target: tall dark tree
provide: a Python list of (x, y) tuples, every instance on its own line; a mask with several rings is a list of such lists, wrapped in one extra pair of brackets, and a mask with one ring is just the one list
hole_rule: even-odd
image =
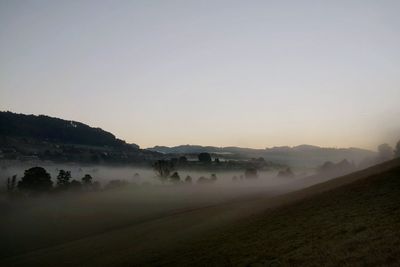
[(250, 179), (254, 178), (258, 178), (258, 173), (256, 168), (247, 168), (245, 171), (245, 178)]
[(51, 177), (50, 175), (44, 168), (40, 167), (34, 167), (25, 171), (21, 181), (18, 182), (18, 189), (22, 191), (27, 191), (39, 193), (42, 192), (47, 192), (51, 190), (52, 188), (53, 182), (51, 181)]
[(214, 178), (208, 178), (201, 176), (197, 181), (198, 184), (210, 184), (215, 182), (216, 181), (216, 177)]
[(93, 190), (93, 179), (91, 175), (89, 174), (85, 174), (83, 178), (81, 179), (82, 181), (82, 188), (88, 191)]
[(174, 183), (176, 183), (180, 182), (180, 177), (178, 173), (179, 172), (174, 172), (170, 177), (170, 181)]
[(167, 160), (158, 160), (153, 164), (153, 168), (158, 176), (163, 179), (168, 178), (173, 170), (174, 170), (174, 166), (172, 162)]
[(280, 177), (286, 178), (290, 178), (294, 177), (294, 174), (290, 167), (285, 168), (284, 170), (280, 170), (277, 176)]
[(11, 194), (12, 193), (15, 191), (16, 187), (16, 183), (17, 175), (13, 175), (11, 178), (7, 178), (7, 192)]
[(198, 156), (199, 161), (203, 163), (210, 163), (212, 161), (211, 156), (209, 153), (203, 152), (204, 153), (200, 153)]
[(66, 188), (69, 185), (71, 177), (71, 173), (70, 171), (60, 170), (58, 175), (57, 178), (57, 186), (60, 187)]
[(90, 174), (85, 174), (85, 175), (82, 179), (82, 183), (84, 186), (91, 185), (92, 183), (93, 178), (92, 177)]
[(10, 187), (11, 191), (14, 191), (16, 187), (16, 183), (17, 175), (13, 175), (11, 179), (11, 182)]
[(400, 157), (400, 140), (399, 140), (396, 145), (395, 153), (395, 157)]

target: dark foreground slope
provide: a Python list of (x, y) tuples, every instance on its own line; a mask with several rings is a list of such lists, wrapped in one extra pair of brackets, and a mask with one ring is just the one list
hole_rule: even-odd
[(400, 262), (400, 159), (383, 164), (298, 191), (277, 197), (256, 197), (244, 201), (176, 213), (116, 229), (59, 245), (0, 260), (0, 266), (179, 266), (336, 266), (398, 266)]
[(390, 170), (326, 192), (289, 205), (254, 216), (231, 225), (221, 232), (215, 232), (206, 236), (180, 251), (178, 257), (166, 259), (165, 263), (172, 265), (191, 265), (216, 266), (220, 265), (249, 266), (400, 266), (400, 167), (396, 167)]

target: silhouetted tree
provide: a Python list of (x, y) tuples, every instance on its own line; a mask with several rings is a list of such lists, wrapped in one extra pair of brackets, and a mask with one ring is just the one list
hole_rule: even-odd
[(11, 181), (11, 189), (14, 190), (15, 190), (16, 186), (16, 183), (17, 175), (13, 175)]
[(60, 170), (58, 175), (57, 178), (57, 186), (61, 188), (67, 188), (70, 182), (71, 177), (71, 173), (70, 171)]
[(338, 170), (347, 171), (347, 172), (352, 171), (356, 168), (354, 162), (352, 162), (350, 163), (347, 159), (343, 159), (343, 160), (336, 164), (336, 167)]
[(188, 183), (192, 183), (192, 177), (188, 175), (187, 177), (186, 175), (185, 182)]
[(396, 145), (395, 153), (395, 157), (400, 157), (400, 140), (399, 140)]
[(216, 180), (216, 176), (213, 177), (215, 178), (208, 178), (201, 176), (197, 181), (198, 184), (207, 184), (214, 183)]
[(178, 173), (179, 172), (175, 172), (170, 176), (170, 180), (174, 183), (176, 183), (180, 182), (180, 177)]
[(247, 168), (245, 171), (245, 178), (247, 179), (258, 178), (258, 174), (257, 169), (253, 168)]
[(350, 163), (347, 159), (343, 159), (343, 160), (337, 163), (333, 163), (329, 161), (326, 162), (318, 168), (318, 174), (323, 175), (343, 175), (350, 172), (354, 171), (356, 167), (354, 163)]
[(169, 177), (174, 168), (174, 166), (171, 161), (163, 160), (158, 160), (153, 164), (153, 168), (157, 174), (160, 178), (164, 179)]
[(7, 192), (12, 193), (10, 192), (14, 192), (16, 187), (16, 183), (17, 175), (13, 175), (10, 179), (10, 176), (7, 180)]
[(279, 177), (290, 178), (294, 177), (294, 173), (292, 171), (290, 167), (285, 168), (287, 169), (281, 170), (280, 170), (277, 176)]
[(214, 162), (217, 164), (221, 163), (220, 162), (219, 158), (215, 158)]
[(330, 161), (328, 161), (324, 162), (318, 169), (318, 172), (323, 173), (325, 173), (333, 171), (335, 168), (335, 164)]
[(85, 185), (91, 185), (92, 183), (93, 178), (92, 177), (90, 174), (85, 174), (85, 175), (82, 179), (82, 184)]
[(203, 163), (210, 163), (212, 161), (211, 156), (209, 153), (203, 152), (204, 153), (200, 153), (198, 156), (199, 161)]
[(34, 167), (25, 171), (21, 181), (18, 182), (18, 189), (22, 191), (27, 191), (39, 193), (42, 192), (47, 192), (51, 190), (52, 188), (53, 182), (51, 181), (51, 177), (50, 175), (44, 168), (40, 167)]
[(93, 179), (91, 175), (89, 174), (85, 174), (83, 178), (81, 179), (82, 181), (82, 187), (86, 190), (91, 190), (93, 189), (92, 184), (93, 186)]

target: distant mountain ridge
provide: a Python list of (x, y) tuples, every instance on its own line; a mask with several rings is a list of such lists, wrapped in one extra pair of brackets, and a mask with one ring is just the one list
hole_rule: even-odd
[(162, 153), (168, 154), (173, 153), (200, 153), (204, 152), (213, 153), (231, 153), (244, 152), (259, 151), (263, 151), (263, 149), (258, 149), (246, 148), (230, 146), (231, 147), (219, 147), (211, 146), (191, 145), (181, 145), (172, 147), (164, 146), (156, 146), (149, 148), (147, 148), (147, 150), (156, 151)]
[[(27, 115), (0, 111), (0, 150), (8, 151), (10, 158), (35, 155), (42, 159), (56, 159), (95, 162), (123, 162), (138, 161), (142, 159), (153, 159), (163, 157), (174, 157), (178, 154), (191, 154), (196, 158), (198, 153), (207, 152), (213, 154), (217, 157), (229, 159), (245, 159), (262, 157), (266, 160), (277, 163), (287, 164), (291, 166), (312, 167), (318, 166), (327, 161), (338, 162), (344, 159), (358, 163), (368, 158), (376, 156), (376, 152), (358, 148), (326, 148), (309, 145), (301, 145), (293, 147), (286, 146), (260, 149), (233, 147), (222, 147), (191, 145), (182, 145), (173, 147), (159, 146), (142, 150), (135, 144), (129, 144), (122, 140), (117, 138), (111, 133), (79, 122), (51, 117), (43, 115)], [(68, 145), (69, 147), (58, 148), (59, 145)]]
[(358, 148), (353, 147), (347, 148), (336, 148), (322, 147), (311, 145), (302, 144), (304, 145), (292, 146), (294, 147), (286, 146), (282, 146), (262, 149), (252, 148), (247, 148), (231, 146), (227, 147), (204, 146), (198, 145), (182, 145), (170, 147), (166, 146), (155, 146), (147, 149), (147, 150), (156, 151), (162, 153), (195, 153), (206, 152), (210, 153), (229, 152), (233, 153), (240, 152), (260, 152), (264, 151), (273, 152), (289, 152), (294, 151), (303, 152), (319, 150), (344, 151), (349, 150), (365, 152), (370, 153), (375, 153), (369, 150)]
[(276, 147), (261, 149), (234, 147), (221, 147), (192, 145), (182, 145), (173, 147), (157, 146), (151, 148), (147, 148), (147, 150), (168, 154), (191, 154), (205, 152), (217, 154), (234, 155), (246, 158), (254, 158), (263, 157), (265, 160), (288, 164), (295, 166), (315, 166), (323, 164), (326, 161), (338, 162), (344, 159), (356, 162), (360, 162), (367, 158), (375, 156), (377, 152), (359, 148), (328, 148), (304, 144), (292, 147), (286, 146)]

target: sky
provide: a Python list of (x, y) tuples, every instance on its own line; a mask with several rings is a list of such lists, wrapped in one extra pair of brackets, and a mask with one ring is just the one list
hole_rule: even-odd
[(332, 147), (358, 147), (375, 149), (378, 144), (385, 142), (392, 144), (400, 138), (400, 1), (339, 1), (221, 1), (217, 0), (209, 1), (44, 1), (0, 0), (0, 109), (29, 114), (42, 114), (81, 122), (110, 131), (120, 138), (142, 146), (192, 144), (223, 146), (238, 146), (259, 148), (286, 145), (308, 144)]

